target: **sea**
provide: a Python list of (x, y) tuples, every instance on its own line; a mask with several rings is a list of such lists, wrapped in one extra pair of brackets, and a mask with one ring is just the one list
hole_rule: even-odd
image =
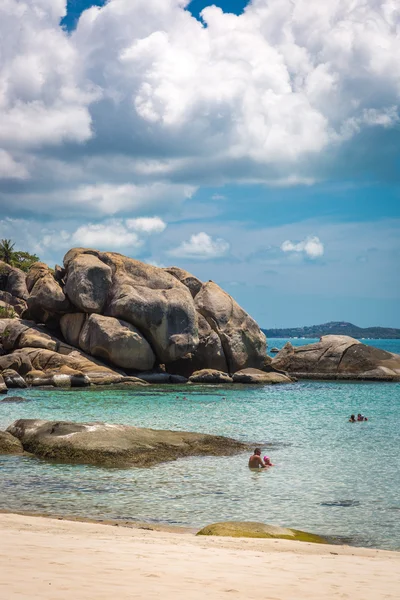
[[(17, 404), (0, 403), (0, 429), (4, 429), (18, 418), (36, 418), (52, 420), (101, 421), (162, 429), (196, 431), (224, 435), (260, 446), (276, 465), (268, 470), (250, 471), (247, 466), (248, 454), (242, 454), (231, 457), (194, 457), (161, 464), (150, 468), (108, 469), (91, 466), (50, 463), (34, 458), (0, 455), (0, 509), (9, 511), (173, 525), (201, 528), (207, 524), (230, 520), (251, 520), (291, 527), (319, 534), (333, 541), (359, 546), (400, 550), (400, 383), (386, 383), (301, 381), (291, 385), (271, 386), (165, 386), (136, 389), (15, 390), (16, 395), (24, 397), (28, 402)], [(362, 342), (400, 354), (400, 340), (364, 340)], [(367, 422), (351, 424), (348, 420), (350, 414), (360, 412), (369, 417)], [(287, 339), (269, 339), (269, 347), (283, 347)], [(292, 339), (293, 345), (302, 345), (316, 340)]]

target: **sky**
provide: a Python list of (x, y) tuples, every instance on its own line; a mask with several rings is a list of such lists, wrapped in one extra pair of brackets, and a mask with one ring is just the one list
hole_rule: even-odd
[(66, 0), (1, 0), (0, 13), (0, 238), (11, 238), (19, 249), (33, 252), (50, 265), (61, 264), (67, 249), (78, 246), (119, 252), (158, 266), (178, 265), (205, 281), (211, 279), (223, 287), (265, 328), (301, 326), (343, 320), (362, 326), (400, 326), (400, 60), (400, 6), (397, 0), (221, 0), (211, 5), (205, 0), (111, 0), (107, 1)]

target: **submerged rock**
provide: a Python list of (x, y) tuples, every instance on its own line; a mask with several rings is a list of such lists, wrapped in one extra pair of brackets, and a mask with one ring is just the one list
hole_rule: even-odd
[(213, 524), (205, 527), (196, 534), (199, 535), (233, 537), (283, 539), (316, 543), (327, 543), (322, 537), (314, 534), (292, 529), (256, 522), (224, 522)]
[(293, 383), (293, 380), (285, 374), (273, 371), (269, 372), (262, 371), (257, 369), (248, 368), (237, 372), (233, 375), (233, 383), (256, 384), (276, 384)]
[(24, 452), (23, 447), (20, 441), (15, 437), (8, 432), (0, 431), (0, 455), (9, 454), (21, 454)]
[(298, 347), (293, 347), (289, 341), (272, 361), (272, 367), (281, 369), (300, 378), (387, 380), (400, 380), (400, 355), (384, 351), (364, 344), (348, 336), (327, 335), (322, 337), (319, 342)]
[(10, 396), (2, 400), (0, 400), (0, 403), (4, 403), (17, 404), (26, 403), (32, 401), (28, 398), (24, 398), (19, 396)]
[(198, 433), (154, 430), (122, 425), (102, 423), (78, 423), (23, 419), (15, 422), (6, 431), (19, 439), (25, 450), (41, 458), (71, 463), (82, 463), (109, 466), (151, 466), (155, 464), (189, 456), (204, 455), (231, 455), (248, 449), (247, 445), (229, 438)]

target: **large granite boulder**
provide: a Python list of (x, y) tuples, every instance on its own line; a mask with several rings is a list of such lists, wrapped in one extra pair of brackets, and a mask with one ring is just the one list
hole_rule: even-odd
[(151, 370), (155, 362), (155, 356), (148, 342), (134, 326), (127, 322), (116, 318), (93, 314), (86, 319), (79, 336), (79, 345), (82, 350), (89, 354), (106, 360), (116, 366), (124, 369), (133, 370)]
[(230, 374), (248, 367), (261, 368), (265, 364), (266, 349), (266, 338), (256, 323), (236, 302), (233, 298), (213, 282), (209, 281), (203, 285), (194, 300), (197, 311), (204, 317), (210, 326), (218, 335), (221, 341)]
[(190, 273), (185, 270), (178, 267), (168, 267), (163, 269), (172, 275), (187, 287), (190, 291), (193, 298), (195, 298), (197, 294), (201, 289), (203, 284), (202, 281), (197, 278)]
[(204, 317), (199, 313), (197, 314), (198, 328), (199, 344), (195, 352), (187, 357), (171, 363), (167, 365), (168, 371), (175, 373), (179, 373), (188, 376), (199, 370), (208, 369), (212, 369), (224, 372), (228, 372), (228, 365), (225, 356), (221, 340), (217, 332), (213, 330)]
[(70, 314), (63, 315), (60, 320), (60, 328), (64, 338), (68, 344), (73, 345), (71, 346), (79, 347), (79, 342), (80, 336), (82, 329), (87, 317), (87, 313), (68, 313)]
[(198, 342), (196, 313), (190, 291), (172, 275), (164, 270), (118, 254), (84, 249), (74, 249), (69, 251), (64, 259), (66, 274), (65, 291), (74, 305), (83, 312), (95, 312), (123, 320), (135, 326), (150, 343), (160, 363), (172, 362), (187, 355), (196, 350)]
[(97, 252), (88, 250), (72, 249), (66, 255), (64, 259), (65, 275), (66, 282), (65, 287), (65, 291), (68, 297), (77, 309), (83, 312), (92, 313), (102, 313), (105, 308), (106, 304), (112, 285), (112, 269), (106, 262), (100, 259)]
[(198, 433), (144, 429), (130, 426), (102, 423), (79, 423), (21, 419), (12, 424), (6, 431), (20, 440), (25, 450), (40, 458), (71, 463), (83, 463), (107, 466), (147, 466), (188, 456), (203, 455), (231, 455), (248, 449), (247, 445), (229, 438)]
[(289, 377), (282, 373), (272, 371), (268, 372), (263, 371), (256, 369), (251, 368), (247, 368), (239, 371), (233, 374), (233, 383), (254, 384), (258, 384), (265, 385), (276, 384), (291, 383), (294, 381)]
[(18, 268), (13, 267), (2, 261), (0, 261), (0, 290), (7, 292), (12, 296), (26, 301), (29, 295), (26, 284), (26, 274)]
[(26, 277), (26, 283), (29, 294), (27, 301), (29, 317), (39, 322), (45, 323), (51, 320), (56, 316), (72, 310), (71, 304), (65, 295), (60, 285), (55, 279), (53, 273), (47, 265), (38, 261), (32, 265)]
[(272, 367), (283, 370), (299, 378), (387, 380), (400, 380), (400, 355), (395, 354), (365, 345), (353, 338), (346, 336), (327, 335), (322, 337), (319, 342), (298, 347), (293, 347), (289, 341), (271, 362)]
[(0, 290), (0, 302), (3, 302), (6, 306), (10, 306), (14, 310), (17, 315), (21, 315), (27, 308), (27, 304), (26, 301), (13, 295), (6, 291)]
[(23, 447), (20, 441), (15, 437), (8, 432), (0, 431), (0, 455), (11, 454), (21, 454), (24, 452)]
[(277, 539), (284, 539), (296, 541), (301, 541), (315, 543), (327, 543), (324, 539), (317, 535), (305, 532), (299, 530), (282, 527), (256, 522), (233, 522), (222, 522), (209, 525), (200, 530), (197, 535), (232, 537)]
[(190, 383), (203, 384), (229, 384), (233, 382), (232, 377), (230, 377), (228, 373), (219, 371), (214, 369), (203, 369), (193, 373), (189, 379)]

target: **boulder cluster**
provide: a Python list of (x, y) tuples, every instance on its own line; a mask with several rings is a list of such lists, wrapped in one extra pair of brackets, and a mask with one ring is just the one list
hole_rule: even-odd
[(266, 353), (266, 338), (255, 321), (237, 304), (233, 298), (212, 281), (204, 282), (178, 267), (160, 268), (118, 254), (90, 249), (74, 248), (65, 255), (63, 267), (58, 266), (53, 270), (43, 263), (35, 263), (27, 274), (0, 261), (0, 298), (13, 307), (19, 318), (0, 318), (0, 389), (33, 385), (78, 386), (111, 384), (182, 383), (190, 379), (194, 382), (213, 383), (245, 382), (250, 383), (279, 383), (292, 381), (283, 373), (275, 372)]
[(75, 247), (67, 253), (62, 267), (56, 266), (54, 270), (40, 262), (34, 263), (27, 274), (0, 261), (0, 394), (14, 387), (40, 386), (77, 387), (108, 384), (141, 385), (170, 383), (225, 384), (260, 384), (291, 383), (295, 378), (399, 380), (400, 376), (400, 356), (365, 345), (348, 336), (324, 336), (318, 343), (295, 348), (289, 343), (272, 359), (266, 354), (267, 340), (257, 323), (238, 305), (236, 301), (213, 281), (204, 282), (178, 267), (159, 268), (119, 254)]
[(350, 336), (329, 335), (321, 337), (319, 342), (297, 347), (288, 342), (283, 348), (273, 359), (271, 363), (273, 367), (286, 371), (292, 376), (302, 379), (318, 379), (323, 380), (330, 379), (355, 380), (400, 381), (400, 355), (389, 352), (364, 344)]

